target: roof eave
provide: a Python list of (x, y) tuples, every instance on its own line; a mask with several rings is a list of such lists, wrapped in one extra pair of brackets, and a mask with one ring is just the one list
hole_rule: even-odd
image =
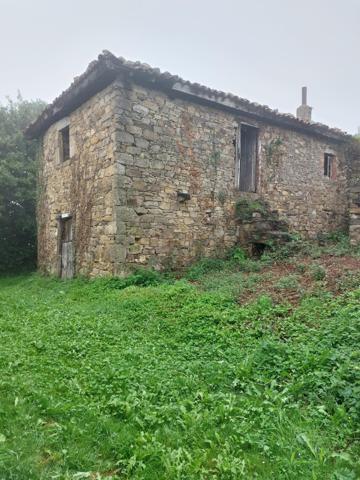
[(29, 138), (40, 137), (53, 123), (67, 115), (98, 92), (110, 84), (117, 76), (121, 72), (136, 82), (164, 91), (169, 94), (178, 96), (193, 102), (202, 103), (251, 118), (270, 123), (289, 129), (341, 143), (348, 141), (352, 137), (339, 130), (330, 128), (322, 124), (304, 122), (289, 114), (282, 114), (266, 106), (257, 104), (228, 93), (217, 91), (204, 86), (186, 81), (175, 75), (170, 74), (137, 62), (128, 62), (122, 58), (118, 58), (110, 52), (104, 51), (95, 61), (91, 63), (83, 74), (74, 80), (70, 87), (66, 90), (48, 106), (35, 122), (30, 125), (24, 133)]
[(39, 137), (56, 121), (66, 116), (108, 85), (116, 78), (117, 73), (116, 64), (112, 64), (108, 61), (104, 61), (99, 58), (92, 66), (91, 70), (86, 72), (73, 82), (73, 84), (58, 97), (52, 104), (45, 108), (41, 115), (25, 130), (25, 136), (30, 139)]

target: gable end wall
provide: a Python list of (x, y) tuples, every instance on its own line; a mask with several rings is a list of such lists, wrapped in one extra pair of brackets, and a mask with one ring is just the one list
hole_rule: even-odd
[[(116, 241), (116, 223), (114, 213), (114, 188), (117, 183), (114, 157), (115, 143), (115, 126), (114, 117), (115, 93), (114, 86), (112, 85), (97, 94), (69, 115), (66, 119), (62, 119), (51, 126), (44, 135), (43, 140), (39, 179), (38, 220), (38, 262), (40, 271), (54, 275), (59, 275), (59, 230), (58, 215), (68, 213), (73, 217), (74, 231), (73, 235), (75, 260), (75, 275), (99, 275), (116, 272), (118, 263)], [(70, 124), (70, 159), (60, 162), (58, 132), (65, 124)]]

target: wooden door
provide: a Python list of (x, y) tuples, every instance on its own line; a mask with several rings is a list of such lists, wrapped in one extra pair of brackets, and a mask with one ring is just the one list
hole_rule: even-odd
[(72, 218), (60, 219), (61, 238), (60, 241), (60, 277), (63, 279), (69, 279), (73, 278), (74, 274), (74, 258), (73, 237), (73, 233)]
[(241, 125), (240, 138), (240, 150), (239, 187), (240, 191), (251, 192), (256, 192), (256, 171), (257, 149), (257, 129), (249, 126)]

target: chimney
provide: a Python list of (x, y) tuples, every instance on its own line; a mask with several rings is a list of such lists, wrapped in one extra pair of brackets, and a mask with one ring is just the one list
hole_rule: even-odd
[(311, 121), (311, 119), (312, 107), (308, 106), (307, 103), (307, 87), (302, 87), (302, 105), (297, 108), (296, 115), (298, 119), (308, 123), (312, 122)]

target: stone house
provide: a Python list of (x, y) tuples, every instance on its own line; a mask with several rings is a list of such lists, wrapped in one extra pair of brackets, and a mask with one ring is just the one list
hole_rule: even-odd
[(287, 231), (311, 237), (348, 227), (349, 207), (347, 146), (349, 137), (341, 131), (311, 121), (311, 108), (306, 103), (306, 92), (295, 117), (226, 93), (210, 89), (138, 62), (130, 62), (104, 51), (27, 129), (27, 137), (41, 138), (38, 215), (38, 262), (41, 271), (66, 277), (76, 274), (86, 275), (123, 274), (135, 266), (180, 267), (201, 256), (218, 255), (239, 242), (258, 249), (270, 238), (285, 238)]

